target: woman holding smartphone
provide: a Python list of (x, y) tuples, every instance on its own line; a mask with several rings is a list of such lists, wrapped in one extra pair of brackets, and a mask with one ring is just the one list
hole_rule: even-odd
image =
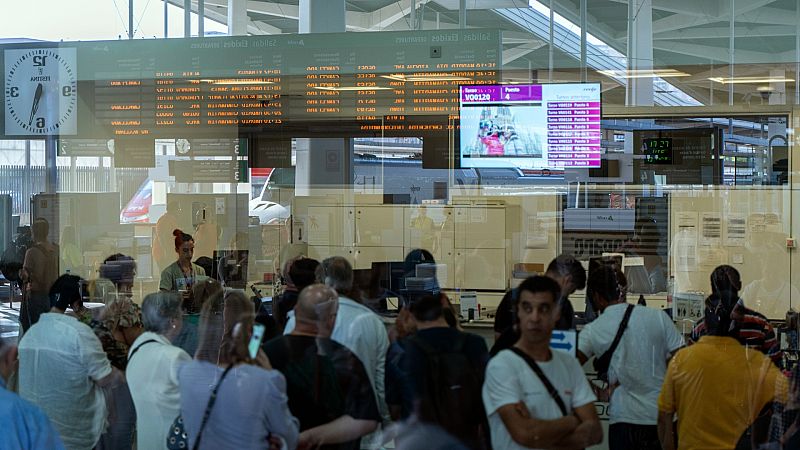
[[(268, 359), (259, 346), (264, 327), (256, 323), (252, 304), (242, 293), (233, 291), (226, 293), (222, 317), (208, 305), (201, 314), (199, 346), (195, 360), (179, 368), (181, 396), (181, 412), (190, 449), (200, 440), (198, 449), (236, 448), (241, 449), (296, 448), (298, 437), (298, 423), (289, 410), (285, 379), (281, 373), (271, 369)], [(211, 405), (212, 391), (216, 391), (215, 401)], [(216, 360), (208, 360), (216, 356)]]

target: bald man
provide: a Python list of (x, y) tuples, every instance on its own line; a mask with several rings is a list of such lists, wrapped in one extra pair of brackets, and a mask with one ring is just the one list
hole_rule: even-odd
[(300, 422), (300, 447), (346, 450), (359, 450), (361, 437), (375, 430), (380, 419), (377, 403), (367, 374), (359, 359), (345, 347), (330, 339), (336, 320), (339, 299), (335, 290), (322, 284), (313, 284), (301, 290), (295, 310), (296, 324), (291, 334), (276, 338), (264, 344), (264, 349), (274, 368), (284, 374), (286, 381), (289, 407), (292, 413)]

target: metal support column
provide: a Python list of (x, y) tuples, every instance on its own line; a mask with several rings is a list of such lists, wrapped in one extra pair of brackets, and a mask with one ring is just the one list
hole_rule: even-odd
[(553, 75), (554, 53), (554, 19), (553, 0), (549, 0), (549, 35), (548, 62), (548, 82), (553, 82)]
[(459, 7), (459, 28), (463, 29), (467, 28), (467, 15), (466, 0), (460, 0)]
[(581, 0), (580, 7), (580, 26), (581, 30), (580, 41), (580, 65), (581, 81), (586, 83), (587, 79), (587, 21), (587, 0)]
[(629, 76), (627, 80), (626, 95), (626, 104), (632, 106), (653, 106), (654, 78), (646, 75), (653, 70), (652, 7), (652, 0), (630, 0), (628, 14), (628, 27), (627, 68), (630, 74), (636, 73), (641, 76)]
[(56, 193), (58, 186), (58, 179), (56, 158), (57, 156), (57, 144), (55, 136), (49, 136), (45, 138), (45, 156), (46, 178), (46, 182), (45, 193)]
[(191, 0), (184, 0), (184, 37), (191, 37)]
[[(734, 55), (735, 43), (735, 0), (730, 0), (729, 34), (729, 77), (732, 81), (735, 74), (734, 67), (735, 59)], [(728, 83), (729, 91), (729, 105), (733, 105), (734, 101), (734, 83)]]
[(134, 0), (129, 0), (128, 5), (128, 38), (133, 39), (135, 32), (134, 27), (135, 27), (133, 10), (134, 6)]
[(228, 12), (227, 16), (228, 22), (228, 35), (237, 36), (247, 35), (247, 27), (249, 20), (247, 13), (247, 0), (228, 0)]
[(168, 10), (169, 4), (168, 0), (164, 0), (163, 17), (164, 15), (164, 38), (168, 38)]
[(198, 32), (198, 37), (204, 37), (204, 29), (205, 7), (204, 0), (198, 0), (198, 8), (197, 12), (198, 20), (198, 24), (197, 28)]
[(410, 15), (409, 17), (410, 19), (409, 29), (416, 30), (417, 28), (416, 23), (417, 19), (416, 10), (417, 2), (416, 0), (412, 0), (411, 4)]
[[(349, 138), (296, 138), (296, 162), (295, 195), (300, 196), (316, 195), (321, 189), (328, 193), (332, 189), (340, 189), (347, 195), (352, 195), (353, 175), (353, 159), (354, 153), (353, 140)], [(346, 5), (344, 0), (299, 0), (299, 24), (298, 28), (300, 33), (341, 33), (346, 31)]]

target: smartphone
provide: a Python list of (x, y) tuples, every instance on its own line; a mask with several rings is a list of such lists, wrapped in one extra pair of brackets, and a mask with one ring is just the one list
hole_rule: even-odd
[(273, 308), (272, 297), (262, 297), (261, 300), (261, 309), (265, 311), (269, 316), (273, 316)]
[(253, 325), (253, 331), (248, 346), (249, 354), (252, 359), (255, 359), (257, 355), (259, 349), (264, 335), (265, 330), (265, 326), (261, 324), (257, 323)]

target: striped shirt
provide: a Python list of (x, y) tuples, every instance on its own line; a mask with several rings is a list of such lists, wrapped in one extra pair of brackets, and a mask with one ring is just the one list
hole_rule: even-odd
[[(770, 358), (777, 367), (782, 368), (783, 364), (783, 355), (778, 343), (774, 329), (765, 316), (757, 311), (744, 307), (740, 307), (743, 314), (743, 318), (737, 321), (738, 329), (738, 336), (735, 336), (743, 345), (757, 349)], [(692, 331), (689, 343), (695, 343), (703, 336), (709, 334), (704, 319), (700, 319), (695, 325)]]

